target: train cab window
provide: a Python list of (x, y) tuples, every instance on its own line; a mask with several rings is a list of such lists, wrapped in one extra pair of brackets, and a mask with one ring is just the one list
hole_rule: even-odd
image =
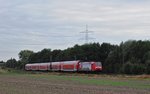
[(101, 62), (96, 62), (97, 67), (98, 66), (102, 66)]

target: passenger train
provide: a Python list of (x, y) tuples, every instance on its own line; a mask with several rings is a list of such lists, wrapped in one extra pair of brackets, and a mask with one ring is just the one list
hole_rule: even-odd
[(85, 71), (102, 71), (102, 66), (101, 62), (81, 62), (80, 60), (76, 60), (74, 61), (68, 61), (52, 62), (44, 63), (40, 63), (26, 64), (25, 66), (25, 70), (30, 71), (66, 71), (70, 72), (68, 71), (72, 72)]

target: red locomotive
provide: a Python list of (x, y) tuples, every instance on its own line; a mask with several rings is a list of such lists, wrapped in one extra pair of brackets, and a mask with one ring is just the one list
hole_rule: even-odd
[(70, 71), (74, 72), (79, 71), (100, 71), (102, 70), (102, 66), (101, 62), (82, 62), (78, 60), (76, 61), (66, 61), (56, 62), (42, 63), (26, 64), (25, 66), (25, 70), (29, 70), (42, 71)]

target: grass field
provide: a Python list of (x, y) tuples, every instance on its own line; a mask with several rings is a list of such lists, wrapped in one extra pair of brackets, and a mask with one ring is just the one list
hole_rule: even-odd
[(27, 73), (15, 71), (10, 72), (2, 70), (0, 70), (0, 94), (150, 94), (150, 76), (148, 75), (132, 76), (124, 75), (126, 76), (120, 75), (106, 75), (84, 74), (80, 74), (72, 73), (74, 74), (62, 73), (33, 73)]

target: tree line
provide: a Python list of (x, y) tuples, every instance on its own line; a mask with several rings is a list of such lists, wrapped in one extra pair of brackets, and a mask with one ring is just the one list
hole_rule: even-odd
[(4, 66), (6, 67), (20, 69), (24, 69), (25, 64), (30, 63), (52, 62), (59, 61), (79, 60), (86, 61), (101, 61), (103, 66), (103, 73), (114, 73), (123, 74), (121, 73), (128, 74), (150, 74), (150, 41), (146, 40), (144, 41), (138, 40), (140, 41), (132, 40), (128, 40), (130, 41), (123, 42), (118, 45), (114, 45), (109, 43), (103, 43), (101, 44), (97, 43), (93, 43), (81, 45), (76, 45), (73, 47), (68, 48), (64, 50), (56, 49), (55, 50), (47, 49), (46, 48), (38, 52), (34, 52), (29, 50), (24, 50), (20, 51), (19, 55), (19, 59), (18, 61), (14, 59), (9, 59), (7, 62), (6, 61)]

